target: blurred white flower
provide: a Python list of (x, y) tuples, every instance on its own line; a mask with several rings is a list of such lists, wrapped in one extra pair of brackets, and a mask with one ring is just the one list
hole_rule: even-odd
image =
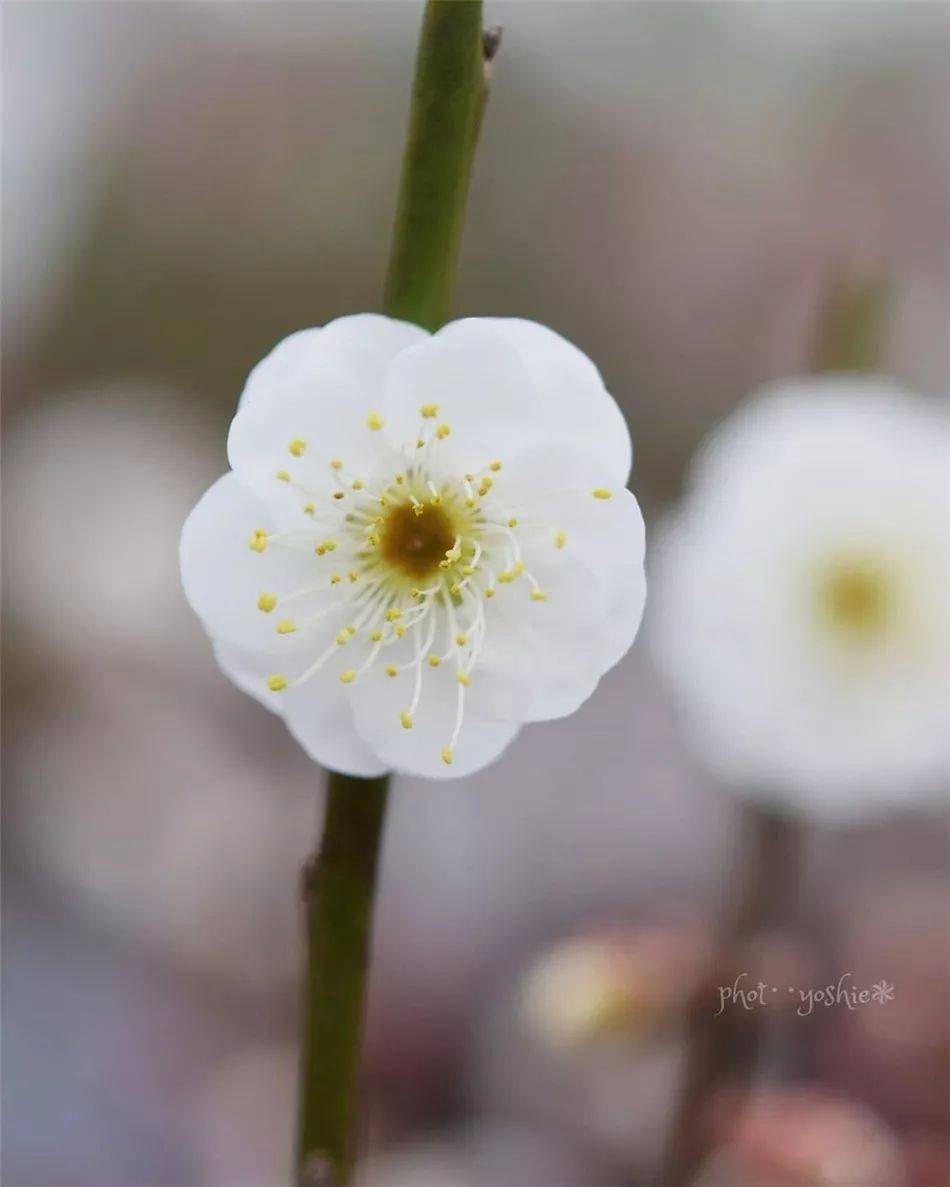
[(578, 708), (634, 641), (644, 602), (642, 516), (626, 485), (631, 459), (630, 439), (621, 414), (587, 356), (548, 329), (522, 320), (474, 319), (453, 323), (432, 337), (414, 326), (375, 315), (356, 315), (288, 337), (251, 374), (229, 435), (230, 472), (207, 492), (184, 526), (181, 551), (184, 591), (214, 640), (219, 663), (237, 684), (283, 714), (292, 733), (315, 760), (344, 771), (367, 776), (393, 768), (432, 777), (467, 774), (495, 759), (524, 722), (564, 716)]
[(662, 537), (656, 556), (653, 639), (658, 659), (680, 701), (696, 749), (713, 768), (754, 796), (773, 797), (801, 810), (834, 817), (906, 803), (945, 791), (950, 769), (950, 422), (942, 405), (911, 395), (884, 379), (839, 376), (786, 381), (761, 393), (720, 427), (701, 452), (684, 505)]

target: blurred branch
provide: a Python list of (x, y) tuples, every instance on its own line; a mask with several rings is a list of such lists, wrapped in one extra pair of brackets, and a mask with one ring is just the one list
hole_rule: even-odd
[[(295, 1170), (296, 1187), (344, 1187), (351, 1182), (359, 1057), (379, 850), (388, 795), (389, 776), (367, 780), (330, 772), (322, 844), (303, 872), (307, 952)], [(498, 49), (500, 30), (482, 32), (482, 0), (428, 0), (420, 39), (410, 122), (384, 306), (386, 313), (435, 330), (448, 315), (472, 162), (487, 91), (486, 63)]]
[(718, 1086), (728, 1082), (736, 1102), (749, 1090), (760, 1050), (765, 1014), (757, 1010), (721, 1009), (720, 986), (732, 984), (746, 962), (750, 939), (762, 930), (788, 924), (797, 903), (804, 833), (802, 825), (783, 813), (751, 801), (743, 804), (740, 831), (740, 869), (713, 969), (688, 1008), (685, 1026), (686, 1064), (660, 1180), (662, 1187), (683, 1187), (692, 1182), (708, 1148), (708, 1107)]
[[(798, 894), (806, 826), (778, 811), (750, 800), (743, 805), (743, 874), (732, 918), (724, 928), (720, 954), (709, 982), (703, 986), (689, 1009), (686, 1024), (687, 1059), (680, 1096), (670, 1133), (661, 1180), (663, 1187), (683, 1187), (692, 1181), (707, 1149), (707, 1108), (716, 1088), (726, 1081), (740, 1097), (748, 1091), (761, 1051), (764, 1023), (757, 1011), (731, 1010), (720, 1012), (719, 985), (731, 984), (741, 967), (751, 937), (764, 929), (787, 924)], [(812, 371), (872, 371), (878, 367), (883, 344), (886, 289), (883, 283), (838, 278), (829, 288), (818, 331)]]
[(886, 287), (879, 279), (859, 281), (839, 276), (828, 287), (823, 307), (819, 312), (812, 369), (816, 373), (832, 371), (858, 372), (875, 370), (879, 366), (885, 338)]

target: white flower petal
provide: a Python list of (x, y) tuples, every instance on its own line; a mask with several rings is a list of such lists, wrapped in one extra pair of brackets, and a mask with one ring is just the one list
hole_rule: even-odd
[(286, 385), (292, 386), (306, 381), (313, 372), (320, 373), (326, 365), (342, 365), (356, 377), (365, 393), (382, 393), (388, 364), (401, 350), (427, 336), (427, 332), (409, 323), (376, 314), (356, 314), (338, 318), (324, 326), (297, 331), (280, 342), (251, 372), (240, 399), (240, 406), (248, 409), (259, 401), (269, 404), (275, 391)]
[(468, 319), (448, 324), (433, 337), (401, 353), (391, 365), (385, 410), (392, 442), (413, 441), (419, 432), (421, 405), (438, 405), (438, 422), (449, 426), (451, 433), (433, 447), (434, 455), (451, 466), (475, 472), (495, 460), (510, 465), (520, 454), (537, 449), (539, 440), (552, 448), (566, 446), (588, 451), (600, 460), (601, 483), (624, 486), (630, 469), (630, 438), (621, 413), (601, 383), (593, 364), (563, 339), (535, 323), (494, 319)]
[[(244, 651), (226, 644), (215, 643), (215, 655), (222, 669), (236, 685), (278, 715), (283, 716), (289, 730), (312, 759), (331, 769), (363, 777), (379, 776), (387, 769), (356, 731), (350, 699), (335, 670), (323, 670), (304, 684), (278, 692), (269, 691), (266, 678), (273, 672), (274, 657)], [(283, 668), (284, 674), (292, 678), (307, 665), (297, 657)]]
[(490, 720), (466, 708), (462, 730), (450, 766), (442, 760), (442, 751), (449, 743), (454, 730), (459, 686), (453, 669), (444, 664), (440, 669), (425, 671), (421, 700), (413, 716), (413, 728), (405, 730), (400, 723), (400, 714), (408, 708), (412, 695), (412, 676), (407, 671), (392, 679), (377, 667), (350, 687), (357, 727), (375, 751), (395, 769), (426, 777), (440, 779), (464, 776), (493, 762), (516, 735), (520, 727), (518, 722)]
[[(312, 641), (312, 633), (301, 631), (279, 636), (275, 628), (281, 612), (263, 613), (257, 605), (260, 593), (271, 592), (279, 595), (315, 585), (315, 563), (312, 554), (269, 545), (261, 552), (251, 550), (249, 543), (256, 530), (272, 531), (273, 521), (264, 503), (232, 474), (226, 474), (208, 490), (190, 514), (183, 528), (179, 552), (185, 595), (211, 635), (249, 650), (267, 650), (280, 654), (294, 651)], [(330, 593), (318, 588), (301, 606), (309, 614), (317, 613), (326, 604)]]
[(585, 354), (566, 339), (544, 325), (519, 318), (485, 318), (484, 323), (495, 329), (517, 348), (525, 365), (545, 403), (546, 426), (581, 449), (589, 449), (603, 460), (603, 484), (621, 487), (626, 485), (632, 465), (632, 444), (625, 420), (615, 400), (607, 391), (597, 368)]

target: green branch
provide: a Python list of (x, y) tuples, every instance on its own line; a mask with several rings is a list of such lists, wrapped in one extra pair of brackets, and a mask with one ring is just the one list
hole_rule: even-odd
[[(351, 1182), (359, 1060), (378, 859), (388, 794), (389, 776), (366, 780), (331, 772), (321, 847), (305, 867), (303, 883), (307, 944), (295, 1168), (296, 1187), (344, 1187)], [(420, 39), (409, 129), (384, 305), (385, 312), (433, 331), (447, 320), (471, 168), (485, 97), (485, 63), (498, 46), (497, 30), (483, 38), (481, 0), (428, 0)]]

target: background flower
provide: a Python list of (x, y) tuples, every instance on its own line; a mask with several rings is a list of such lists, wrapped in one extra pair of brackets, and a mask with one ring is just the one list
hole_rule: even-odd
[(688, 495), (657, 550), (654, 638), (658, 658), (677, 695), (699, 754), (726, 779), (738, 782), (752, 795), (774, 797), (819, 814), (840, 815), (941, 794), (950, 771), (950, 432), (946, 407), (907, 393), (886, 380), (858, 376), (785, 381), (754, 397), (710, 438), (695, 463)]

